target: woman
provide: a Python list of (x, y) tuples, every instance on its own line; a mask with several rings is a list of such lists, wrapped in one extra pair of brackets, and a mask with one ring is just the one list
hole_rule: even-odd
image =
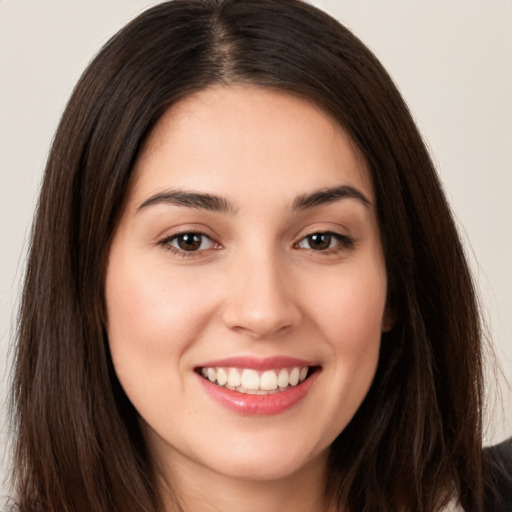
[(322, 12), (295, 0), (176, 1), (151, 8), (116, 35), (93, 61), (78, 84), (61, 121), (48, 162), (35, 223), (22, 306), (13, 394), (18, 430), (15, 464), (18, 509), (52, 511), (173, 510), (441, 510), (450, 503), (468, 510), (488, 510), (501, 505), (492, 491), (491, 464), (481, 447), (482, 370), (480, 320), (471, 278), (448, 206), (422, 140), (396, 88), (378, 61), (352, 34)]

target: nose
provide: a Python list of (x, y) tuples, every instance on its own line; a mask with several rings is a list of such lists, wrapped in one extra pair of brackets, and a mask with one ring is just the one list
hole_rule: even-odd
[(236, 330), (254, 338), (267, 339), (290, 330), (301, 323), (302, 315), (296, 295), (293, 291), (293, 281), (275, 255), (266, 253), (258, 255), (254, 254), (247, 258), (241, 257), (239, 262), (233, 265), (228, 275), (225, 307), (223, 311), (223, 321), (228, 328)]

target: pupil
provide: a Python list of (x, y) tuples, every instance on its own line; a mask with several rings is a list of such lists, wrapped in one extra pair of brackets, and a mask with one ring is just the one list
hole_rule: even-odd
[(309, 236), (310, 247), (317, 250), (323, 250), (327, 249), (330, 245), (331, 239), (331, 235), (323, 233), (318, 233)]
[(191, 251), (196, 250), (200, 247), (201, 243), (201, 235), (192, 233), (188, 234), (181, 235), (178, 239), (178, 244), (181, 249), (187, 251)]

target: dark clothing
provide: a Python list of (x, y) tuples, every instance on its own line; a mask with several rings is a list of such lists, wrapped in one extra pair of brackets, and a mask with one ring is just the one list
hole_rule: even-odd
[(489, 496), (486, 507), (486, 512), (512, 512), (512, 437), (498, 445), (486, 449), (486, 454), (490, 463), (495, 481), (496, 495)]

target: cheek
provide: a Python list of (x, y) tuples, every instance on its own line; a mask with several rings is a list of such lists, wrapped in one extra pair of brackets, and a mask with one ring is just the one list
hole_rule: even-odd
[(382, 324), (386, 301), (386, 277), (384, 269), (378, 266), (351, 267), (346, 273), (342, 270), (323, 283), (323, 291), (319, 290), (309, 298), (313, 319), (328, 349), (327, 354), (328, 363), (325, 368), (329, 373), (327, 377), (331, 385), (333, 424), (332, 436), (336, 436), (348, 423), (356, 412), (370, 388), (378, 364), (382, 331)]
[(152, 379), (160, 378), (165, 380), (165, 384), (179, 373), (182, 353), (193, 343), (207, 318), (207, 311), (212, 309), (212, 297), (207, 294), (199, 294), (185, 274), (171, 275), (166, 267), (158, 264), (148, 264), (139, 260), (133, 262), (118, 256), (108, 270), (106, 284), (106, 296), (108, 319), (108, 336), (113, 362), (120, 381), (125, 385), (137, 375), (151, 375)]
[(310, 303), (314, 304), (315, 312), (314, 316), (317, 323), (334, 348), (341, 351), (355, 354), (373, 348), (380, 343), (383, 321), (386, 303), (386, 278), (384, 270), (379, 267), (371, 268), (362, 267), (343, 272), (325, 282), (323, 287), (310, 297)]

